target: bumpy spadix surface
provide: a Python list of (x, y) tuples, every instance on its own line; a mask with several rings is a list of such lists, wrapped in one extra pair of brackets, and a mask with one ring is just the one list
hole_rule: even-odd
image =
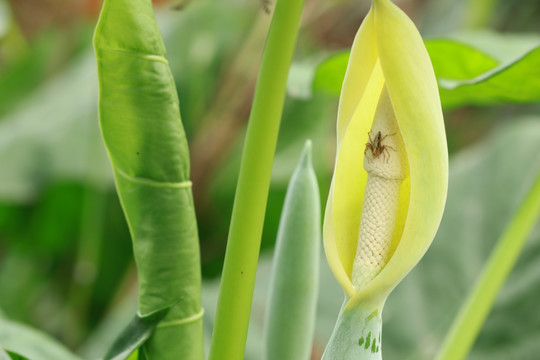
[(408, 176), (408, 170), (405, 165), (405, 151), (391, 102), (386, 89), (382, 90), (375, 114), (372, 128), (369, 135), (369, 141), (366, 145), (364, 161), (364, 168), (368, 174), (365, 188), (363, 208), (360, 223), (358, 245), (352, 271), (352, 280), (354, 288), (358, 290), (367, 284), (379, 273), (389, 260), (392, 248), (392, 239), (395, 228), (398, 211), (398, 203), (401, 182)]

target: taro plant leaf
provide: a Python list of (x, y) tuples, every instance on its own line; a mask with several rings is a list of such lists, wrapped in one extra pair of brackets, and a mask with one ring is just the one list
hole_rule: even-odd
[(2, 347), (10, 353), (12, 352), (33, 360), (48, 360), (52, 359), (59, 360), (80, 360), (80, 358), (73, 354), (52, 338), (45, 334), (39, 331), (22, 324), (17, 323), (0, 317), (0, 343)]
[(340, 95), (342, 86), (350, 56), (350, 51), (342, 51), (332, 55), (323, 61), (317, 66), (313, 75), (312, 82), (313, 92), (321, 92), (336, 96)]
[(139, 359), (203, 359), (203, 344), (200, 260), (197, 229), (189, 175), (189, 158), (187, 142), (180, 117), (178, 97), (165, 54), (165, 48), (155, 20), (151, 0), (106, 0), (96, 30), (94, 41), (98, 66), (100, 96), (99, 111), (102, 134), (113, 165), (117, 189), (132, 236), (139, 283), (139, 296), (138, 313), (145, 316), (172, 305), (171, 310), (158, 325), (153, 335), (139, 350)]
[(136, 315), (116, 340), (105, 356), (103, 360), (122, 360), (126, 359), (150, 337), (156, 326), (168, 313), (171, 307), (167, 307), (145, 316)]
[(307, 141), (299, 162), (291, 178), (281, 216), (276, 245), (274, 262), (270, 288), (269, 304), (266, 315), (265, 359), (270, 360), (290, 359), (305, 360), (310, 358), (313, 340), (318, 284), (318, 274), (321, 234), (321, 217), (319, 192), (316, 177), (311, 164), (311, 142)]
[[(425, 42), (432, 61), (436, 76), (438, 80), (442, 106), (446, 109), (467, 105), (491, 105), (505, 103), (527, 103), (540, 102), (540, 46), (535, 47), (507, 62), (501, 62), (493, 56), (460, 41), (448, 39), (432, 39)], [(312, 82), (313, 92), (318, 91), (338, 95), (340, 91), (350, 53), (346, 51), (334, 55), (319, 64), (315, 71)]]
[(453, 108), (465, 105), (487, 105), (503, 103), (528, 103), (540, 101), (540, 46), (507, 64), (500, 64), (496, 67), (478, 76), (468, 79), (461, 79), (438, 77), (439, 84), (443, 101), (445, 108)]

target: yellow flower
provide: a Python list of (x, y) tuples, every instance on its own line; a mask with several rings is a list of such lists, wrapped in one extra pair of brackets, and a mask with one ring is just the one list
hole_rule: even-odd
[(448, 158), (443, 119), (436, 80), (430, 60), (420, 35), (411, 20), (389, 0), (373, 0), (373, 4), (354, 41), (340, 99), (337, 126), (337, 147), (336, 164), (324, 220), (324, 244), (329, 265), (345, 291), (347, 299), (344, 310), (360, 303), (372, 303), (374, 308), (380, 308), (391, 291), (416, 264), (430, 245), (439, 225), (446, 199), (448, 175)]
[(437, 85), (432, 66), (420, 35), (411, 20), (389, 0), (373, 0), (372, 7), (355, 38), (341, 94), (337, 125), (337, 149), (335, 169), (324, 220), (324, 244), (329, 265), (345, 291), (346, 299), (323, 359), (381, 359), (381, 312), (387, 296), (420, 259), (431, 244), (440, 222), (446, 198), (448, 177), (448, 158), (443, 119)]

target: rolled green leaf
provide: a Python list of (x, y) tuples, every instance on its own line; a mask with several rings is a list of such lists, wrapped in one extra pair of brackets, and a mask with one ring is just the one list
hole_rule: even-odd
[(151, 0), (105, 0), (97, 27), (94, 40), (98, 66), (100, 93), (99, 113), (102, 133), (113, 166), (117, 189), (132, 236), (139, 283), (139, 313), (142, 317), (175, 304), (164, 319), (159, 323), (153, 335), (139, 350), (139, 358), (198, 360), (203, 359), (203, 346), (200, 260), (197, 228), (189, 176), (189, 159), (187, 143), (180, 117), (179, 104), (172, 76), (165, 55), (165, 49), (155, 20)]
[(265, 355), (267, 360), (306, 360), (310, 358), (313, 338), (318, 287), (319, 261), (321, 233), (321, 216), (319, 190), (316, 177), (311, 164), (311, 142), (307, 141), (302, 155), (289, 184), (281, 216), (277, 239), (270, 285), (270, 300), (265, 322), (266, 351)]

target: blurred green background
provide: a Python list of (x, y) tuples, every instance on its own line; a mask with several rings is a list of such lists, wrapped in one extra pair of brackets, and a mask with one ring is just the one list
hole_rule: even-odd
[[(91, 41), (100, 6), (98, 0), (0, 0), (0, 319), (0, 343), (13, 342), (14, 322), (23, 323), (50, 334), (78, 355), (89, 359), (101, 356), (135, 311), (136, 279), (129, 235), (114, 188), (111, 171), (100, 135), (97, 117), (97, 77)], [(426, 257), (390, 298), (384, 314), (385, 341), (383, 347), (386, 359), (432, 359), (457, 309), (477, 277), (485, 259), (540, 169), (540, 2), (533, 0), (403, 0), (395, 2), (416, 22), (425, 38), (440, 82), (451, 162), (448, 202), (440, 231)], [(183, 120), (191, 148), (191, 169), (200, 235), (206, 332), (210, 334), (245, 128), (266, 33), (271, 18), (258, 0), (188, 0), (154, 2), (177, 86)], [(260, 359), (261, 333), (271, 256), (286, 186), (306, 138), (313, 140), (313, 156), (323, 201), (327, 198), (335, 151), (336, 86), (342, 80), (343, 58), (325, 69), (317, 64), (349, 47), (369, 6), (369, 0), (309, 0), (306, 4), (295, 59), (289, 77), (288, 92), (273, 171), (246, 359)], [(540, 229), (536, 230), (499, 298), (469, 359), (537, 359), (540, 349)], [(321, 257), (321, 293), (312, 359), (319, 359), (333, 327), (343, 295)]]

